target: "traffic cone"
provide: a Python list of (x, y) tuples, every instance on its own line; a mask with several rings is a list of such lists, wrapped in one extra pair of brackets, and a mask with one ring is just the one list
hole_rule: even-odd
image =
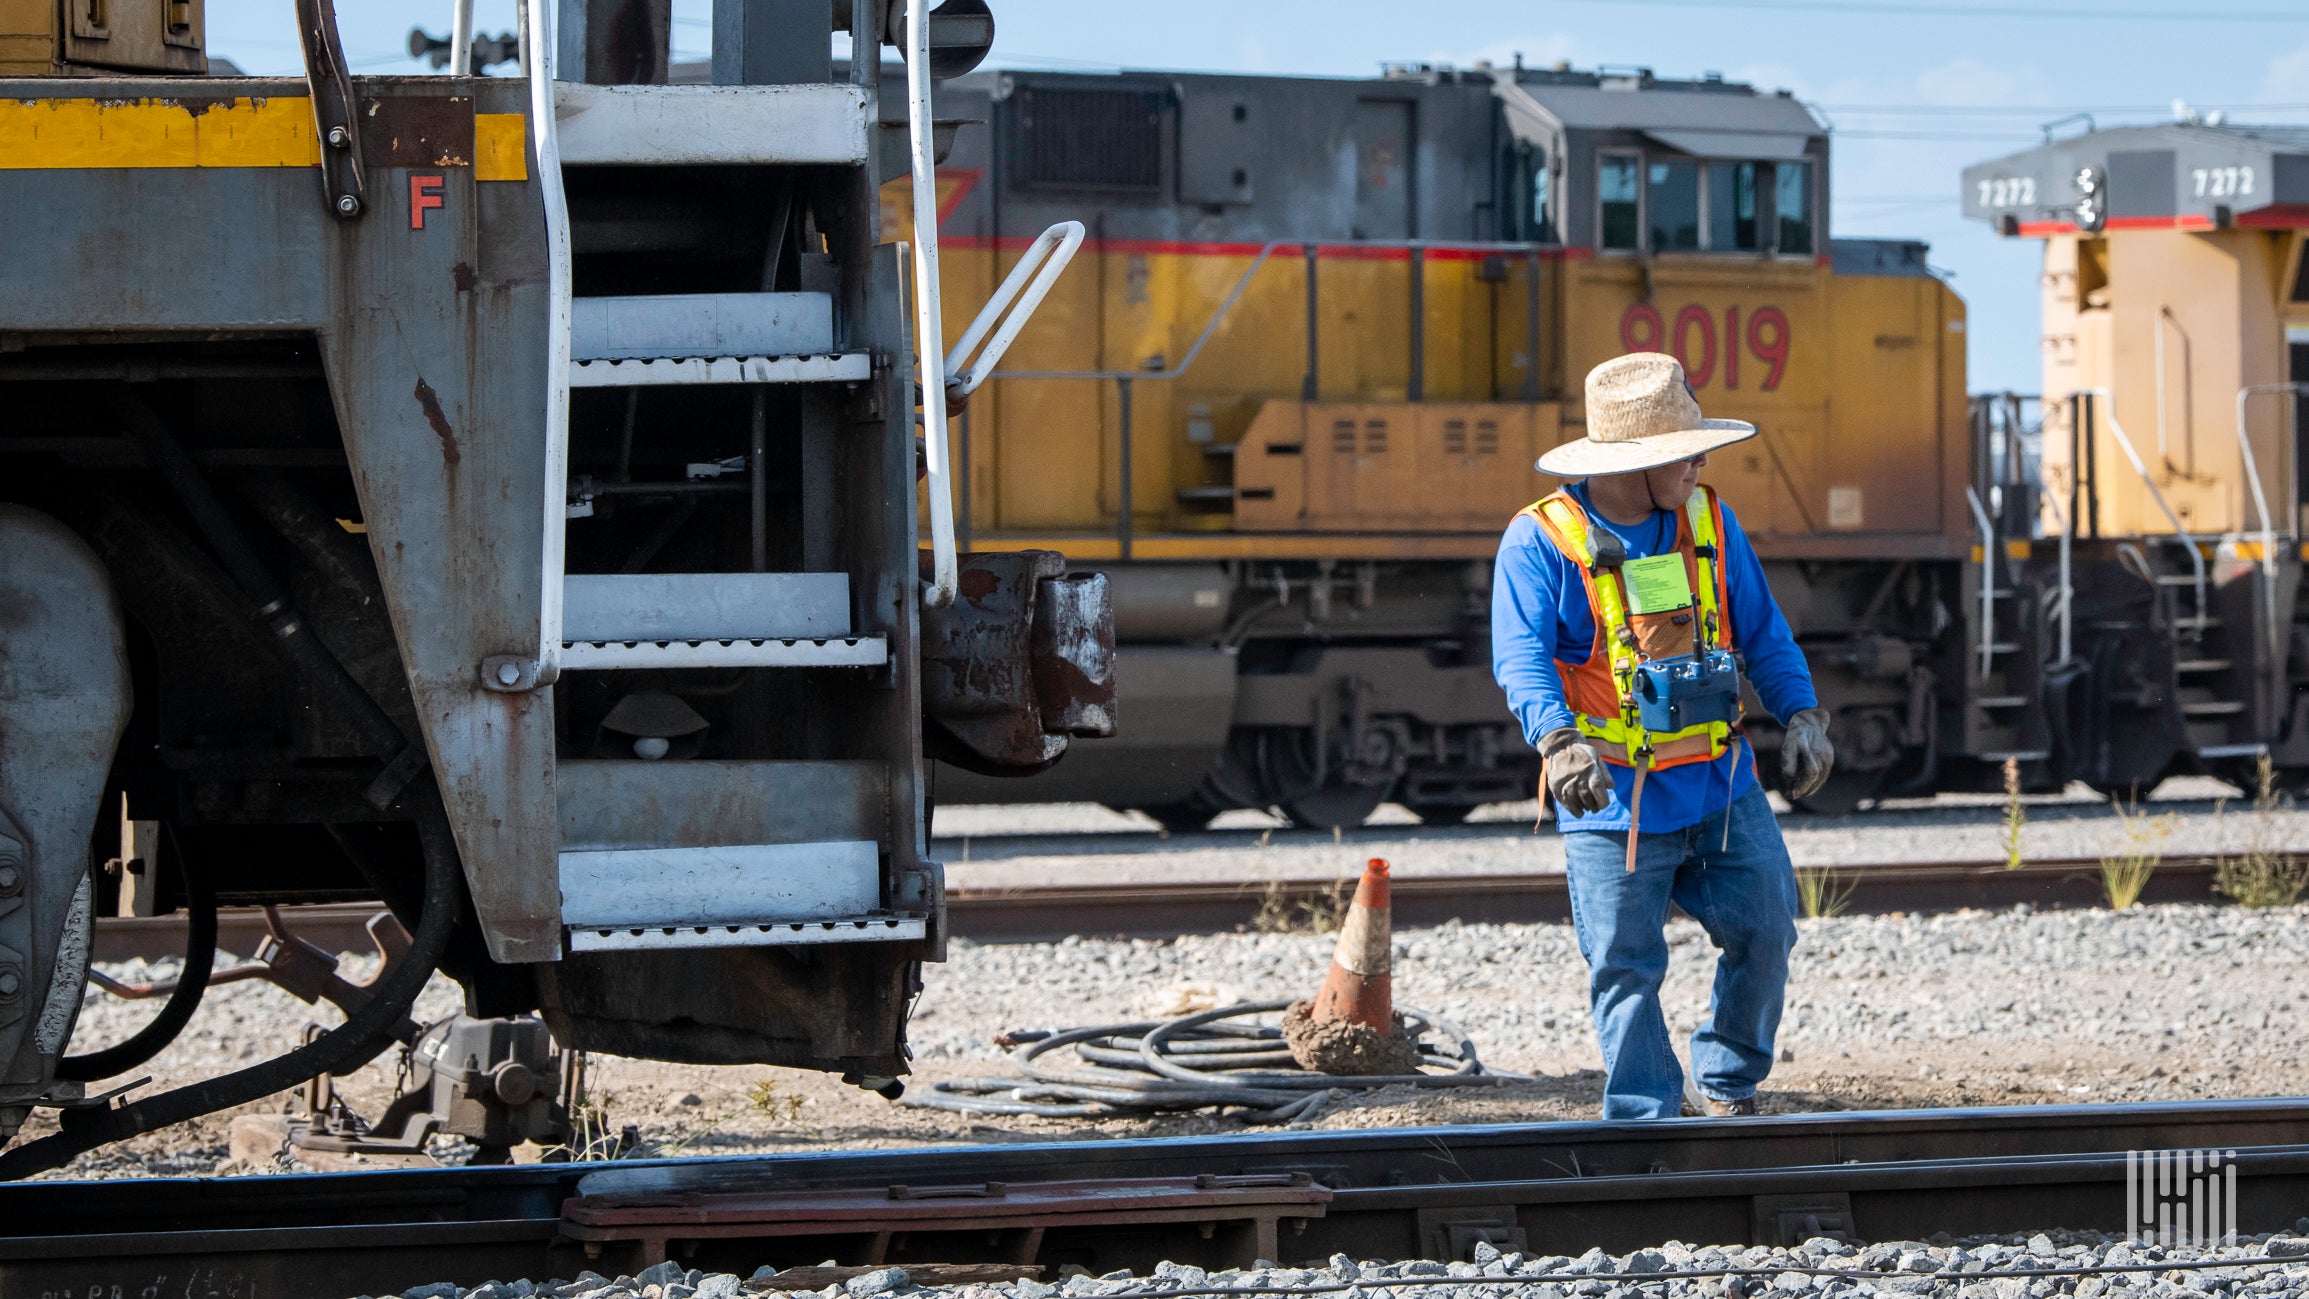
[(1391, 1006), (1391, 906), (1388, 862), (1372, 858), (1367, 864), (1342, 928), (1323, 984), (1314, 1000), (1296, 1002), (1287, 1008), (1281, 1022), (1282, 1035), (1296, 1062), (1310, 1072), (1346, 1076), (1401, 1076), (1420, 1072), (1417, 1039)]
[(1391, 948), (1391, 888), (1388, 861), (1376, 858), (1368, 861), (1343, 924), (1326, 977), (1311, 1007), (1310, 1018), (1318, 1023), (1343, 1021), (1361, 1024), (1386, 1033), (1393, 1029), (1390, 968)]

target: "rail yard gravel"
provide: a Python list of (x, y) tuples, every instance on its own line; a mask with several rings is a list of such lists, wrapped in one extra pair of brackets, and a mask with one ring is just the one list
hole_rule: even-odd
[[(1689, 1245), (1675, 1241), (1617, 1256), (1594, 1248), (1579, 1256), (1527, 1256), (1478, 1244), (1473, 1262), (1351, 1260), (1342, 1255), (1289, 1267), (1266, 1260), (1252, 1269), (1212, 1270), (1164, 1262), (1144, 1276), (1123, 1272), (953, 1286), (917, 1286), (902, 1267), (876, 1269), (812, 1292), (824, 1299), (1134, 1299), (1207, 1293), (1341, 1296), (1346, 1299), (1681, 1299), (1737, 1299), (1758, 1295), (1933, 1296), (2003, 1299), (2160, 1299), (2207, 1295), (2293, 1295), (2309, 1289), (2309, 1238), (2283, 1234), (2240, 1238), (2228, 1247), (2149, 1246), (2091, 1232), (2047, 1231), (2001, 1236), (1851, 1244), (1821, 1236), (1796, 1246)], [(462, 1289), (446, 1282), (408, 1289), (401, 1299), (725, 1299), (771, 1292), (776, 1270), (765, 1266), (751, 1277), (689, 1270), (669, 1261), (630, 1276), (503, 1282)]]
[[(1763, 1094), (1767, 1112), (2296, 1094), (2309, 1059), (2309, 909), (2175, 905), (2109, 910), (1963, 912), (1932, 916), (1851, 916), (1800, 922), (1780, 1063)], [(1322, 977), (1332, 940), (1318, 933), (1239, 933), (1154, 941), (1071, 938), (1054, 944), (955, 945), (949, 962), (931, 967), (912, 1022), (918, 1082), (1009, 1069), (991, 1037), (1002, 1030), (1129, 1020), (1251, 999), (1306, 995)], [(1314, 1124), (1331, 1128), (1593, 1117), (1600, 1095), (1599, 1062), (1585, 1007), (1584, 974), (1568, 924), (1448, 926), (1396, 934), (1395, 996), (1456, 1019), (1494, 1067), (1534, 1075), (1530, 1083), (1449, 1095), (1384, 1090), (1336, 1102)], [(698, 1154), (1235, 1131), (1235, 1120), (1201, 1114), (1103, 1122), (960, 1116), (901, 1107), (819, 1075), (757, 1067), (696, 1067), (596, 1057), (588, 1100), (608, 1132), (635, 1125), (641, 1154)], [(267, 984), (215, 988), (185, 1037), (149, 1067), (159, 1086), (185, 1082), (277, 1052), (314, 1011)], [(59, 1176), (209, 1173), (228, 1158), (225, 1116), (86, 1156)], [(1714, 950), (1695, 922), (1673, 921), (1666, 1007), (1680, 1035), (1694, 1027), (1704, 1008)], [(83, 1019), (82, 1048), (120, 1039), (153, 1009), (96, 995)], [(392, 1082), (391, 1054), (341, 1085), (356, 1107), (375, 1113)], [(422, 1009), (435, 1016), (455, 1009), (454, 990), (437, 981)]]

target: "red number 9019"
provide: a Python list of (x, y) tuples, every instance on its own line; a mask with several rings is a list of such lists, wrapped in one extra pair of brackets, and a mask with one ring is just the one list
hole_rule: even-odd
[[(1698, 304), (1688, 304), (1676, 312), (1672, 329), (1658, 308), (1643, 301), (1629, 305), (1620, 322), (1620, 342), (1627, 352), (1669, 352), (1676, 356), (1694, 390), (1706, 387), (1716, 376), (1719, 357), (1719, 336), (1714, 315)], [(1724, 309), (1721, 342), (1722, 377), (1727, 391), (1740, 387), (1741, 343), (1745, 343), (1747, 352), (1767, 367), (1759, 387), (1766, 392), (1775, 391), (1784, 378), (1790, 350), (1791, 328), (1785, 313), (1775, 306), (1761, 306), (1745, 314), (1736, 305)]]

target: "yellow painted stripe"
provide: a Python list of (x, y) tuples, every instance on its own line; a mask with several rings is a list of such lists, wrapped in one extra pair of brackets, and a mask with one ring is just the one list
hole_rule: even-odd
[(111, 101), (92, 99), (0, 100), (0, 169), (71, 169), (318, 166), (319, 155), (310, 100), (301, 96), (211, 102), (197, 107), (165, 100)]
[(2032, 547), (2030, 542), (2026, 540), (2007, 538), (2003, 546), (2008, 559), (2014, 561), (2024, 561), (2030, 559), (2032, 554)]
[(524, 181), (528, 178), (525, 116), (519, 113), (505, 114), (477, 113), (475, 117), (475, 179), (479, 181)]

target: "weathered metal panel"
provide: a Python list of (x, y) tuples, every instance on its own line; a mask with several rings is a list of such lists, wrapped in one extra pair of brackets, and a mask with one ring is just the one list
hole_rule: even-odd
[(563, 83), (556, 86), (560, 149), (566, 164), (703, 165), (755, 165), (856, 164), (866, 161), (869, 131), (865, 91), (848, 84), (761, 86), (592, 86)]

